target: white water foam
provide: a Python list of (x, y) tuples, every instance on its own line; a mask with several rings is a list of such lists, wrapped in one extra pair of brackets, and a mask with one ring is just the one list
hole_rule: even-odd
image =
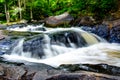
[(40, 32), (44, 32), (42, 31), (38, 31), (37, 29), (45, 27), (44, 26), (44, 24), (40, 24), (42, 25), (32, 26), (34, 25), (29, 25), (19, 28), (21, 27), (11, 28), (12, 27), (9, 28), (8, 26), (7, 30), (14, 31), (20, 31), (24, 32), (28, 31), (33, 32), (38, 32), (36, 31)]
[[(9, 60), (23, 60), (31, 62), (44, 63), (50, 65), (54, 67), (57, 67), (62, 64), (72, 64), (87, 63), (97, 64), (98, 63), (105, 63), (117, 66), (120, 66), (120, 62), (119, 64), (120, 58), (119, 59), (120, 55), (120, 45), (116, 44), (104, 43), (98, 43), (100, 44), (91, 45), (93, 46), (86, 47), (75, 49), (73, 49), (70, 51), (69, 52), (67, 51), (63, 54), (57, 55), (57, 56), (45, 59), (38, 59), (28, 58), (23, 56), (11, 55), (3, 55), (3, 57)], [(113, 52), (113, 53), (114, 54), (112, 55), (110, 55), (112, 52), (112, 51), (114, 51), (116, 51), (116, 53)], [(118, 57), (116, 57), (112, 56), (115, 55), (118, 55)], [(64, 50), (68, 50), (70, 49), (65, 48)]]

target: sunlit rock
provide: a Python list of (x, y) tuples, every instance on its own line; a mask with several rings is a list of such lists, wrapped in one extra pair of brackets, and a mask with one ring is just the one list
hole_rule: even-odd
[(64, 13), (60, 15), (54, 16), (52, 16), (48, 17), (45, 22), (46, 22), (47, 25), (52, 26), (58, 26), (64, 24), (69, 24), (73, 19), (73, 17), (67, 12)]

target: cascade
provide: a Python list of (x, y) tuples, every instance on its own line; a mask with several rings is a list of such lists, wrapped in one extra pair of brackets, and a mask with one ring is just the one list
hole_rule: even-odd
[[(25, 39), (21, 39), (16, 47), (15, 46), (10, 55), (5, 54), (3, 57), (9, 60), (23, 60), (31, 62), (43, 63), (48, 64), (55, 67), (60, 65), (61, 64), (67, 64), (86, 63), (94, 63), (92, 64), (101, 63), (105, 63), (120, 66), (119, 59), (120, 61), (120, 45), (118, 44), (111, 44), (107, 42), (103, 39), (94, 34), (84, 31), (79, 28), (55, 28), (57, 29), (52, 29), (45, 31), (39, 36), (30, 40), (26, 41), (23, 40)], [(38, 30), (37, 32), (39, 32)], [(119, 56), (116, 56), (117, 55)]]

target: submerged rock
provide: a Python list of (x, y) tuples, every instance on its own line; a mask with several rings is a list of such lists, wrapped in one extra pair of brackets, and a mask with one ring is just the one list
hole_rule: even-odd
[(68, 13), (66, 12), (62, 14), (57, 16), (51, 16), (47, 18), (45, 22), (46, 22), (47, 25), (52, 26), (58, 26), (63, 24), (67, 24), (71, 22), (73, 19), (73, 17)]

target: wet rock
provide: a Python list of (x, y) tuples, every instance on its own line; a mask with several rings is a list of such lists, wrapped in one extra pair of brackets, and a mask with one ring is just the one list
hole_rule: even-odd
[(3, 35), (2, 30), (0, 30), (0, 31), (0, 40), (6, 39), (4, 38), (7, 36)]
[(81, 26), (80, 28), (85, 31), (92, 33), (95, 33), (96, 35), (96, 29), (94, 25), (93, 27), (87, 26)]
[(72, 64), (74, 65), (70, 64), (66, 64), (68, 65), (62, 65), (58, 68), (62, 69), (73, 72), (76, 71), (84, 70), (89, 71), (95, 72), (108, 74), (111, 75), (115, 75), (120, 76), (120, 67), (113, 66), (105, 64)]
[(93, 33), (107, 40), (109, 39), (109, 30), (108, 26), (104, 25), (97, 25), (92, 27), (86, 26), (82, 26), (81, 29), (85, 30), (85, 31)]
[(59, 70), (51, 69), (53, 70), (45, 70), (39, 71), (34, 75), (33, 80), (46, 80), (46, 79), (58, 74), (67, 73)]
[(40, 63), (30, 63), (27, 65), (23, 65), (23, 66), (27, 72), (22, 78), (24, 80), (44, 80), (54, 75), (57, 74), (61, 73), (63, 71), (57, 70), (54, 68), (48, 65)]
[(54, 33), (49, 35), (51, 39), (51, 44), (56, 44), (60, 45), (62, 42), (65, 46), (69, 47), (73, 47), (71, 45), (71, 43), (75, 44), (76, 47), (82, 47), (87, 45), (87, 43), (83, 37), (81, 37), (83, 36), (73, 31), (68, 31), (70, 30), (66, 31), (62, 31)]
[(117, 77), (112, 77), (104, 75), (100, 75), (99, 73), (99, 75), (94, 73), (90, 74), (92, 73), (85, 73), (87, 74), (81, 73), (69, 73), (65, 74), (61, 74), (50, 77), (52, 78), (45, 79), (48, 80), (119, 80), (120, 78), (120, 77), (116, 78)]
[(51, 70), (56, 69), (46, 64), (42, 63), (32, 63), (28, 62), (26, 65), (22, 65), (22, 67), (23, 67), (28, 71), (34, 71), (35, 72), (45, 70)]
[(2, 40), (0, 43), (0, 53), (1, 55), (7, 53), (11, 52), (13, 47), (14, 45), (15, 47), (16, 41), (8, 40), (10, 39), (4, 39), (6, 40)]
[(39, 35), (38, 37), (34, 38), (31, 39), (25, 42), (24, 41), (23, 47), (23, 51), (26, 52), (30, 52), (32, 54), (31, 57), (38, 58), (42, 58), (44, 56), (43, 47), (44, 42), (43, 39), (43, 35)]
[[(34, 63), (26, 62), (25, 61), (26, 65), (15, 65), (12, 63), (8, 64), (4, 63), (0, 63), (0, 79), (3, 80), (89, 80), (87, 79), (94, 80), (99, 80), (97, 79), (102, 80), (120, 80), (120, 77), (115, 75), (115, 76), (103, 74), (95, 73), (96, 72), (82, 71), (84, 70), (83, 68), (81, 72), (81, 70), (75, 70), (77, 71), (70, 73), (72, 72), (67, 71), (64, 69), (65, 70), (60, 70), (52, 67), (48, 65), (40, 63)], [(96, 70), (97, 67), (100, 69), (104, 69), (103, 70), (107, 67), (105, 65), (101, 65), (105, 68), (98, 67), (100, 66), (95, 66), (93, 64), (92, 68), (93, 66)], [(85, 64), (84, 66), (81, 66), (85, 68)], [(110, 69), (114, 70), (111, 68), (110, 68)], [(119, 70), (118, 68), (117, 70)]]
[(55, 16), (51, 16), (46, 19), (46, 21), (45, 21), (48, 26), (58, 26), (64, 24), (69, 24), (73, 19), (73, 17), (68, 13), (66, 12), (60, 15)]
[(105, 39), (108, 39), (109, 34), (109, 30), (108, 26), (104, 25), (98, 25), (94, 28), (96, 28), (96, 34), (101, 37)]
[[(42, 34), (37, 36), (38, 37), (33, 37), (32, 39), (28, 40), (25, 42), (24, 41), (23, 50), (25, 52), (29, 52), (33, 54), (31, 56), (35, 58), (44, 58), (45, 54), (44, 53), (44, 49), (46, 48), (45, 44), (49, 44), (48, 45), (50, 44), (49, 48), (50, 47), (52, 46), (50, 45), (56, 45), (56, 44), (61, 46), (65, 45), (63, 46), (72, 47), (82, 47), (87, 45), (87, 43), (83, 37), (83, 36), (78, 33), (74, 31), (68, 31), (70, 30), (66, 31), (59, 31), (51, 33), (48, 33), (48, 36), (47, 41), (45, 35)], [(73, 44), (75, 45), (71, 45), (71, 43)], [(49, 37), (50, 39), (50, 40), (48, 39)]]
[(8, 25), (6, 29), (9, 30), (9, 28), (14, 28), (12, 29), (17, 28), (21, 28), (27, 26), (27, 24), (21, 23), (17, 24)]
[(109, 41), (113, 43), (120, 43), (120, 26), (114, 26), (116, 27), (112, 27), (110, 31), (110, 37)]

